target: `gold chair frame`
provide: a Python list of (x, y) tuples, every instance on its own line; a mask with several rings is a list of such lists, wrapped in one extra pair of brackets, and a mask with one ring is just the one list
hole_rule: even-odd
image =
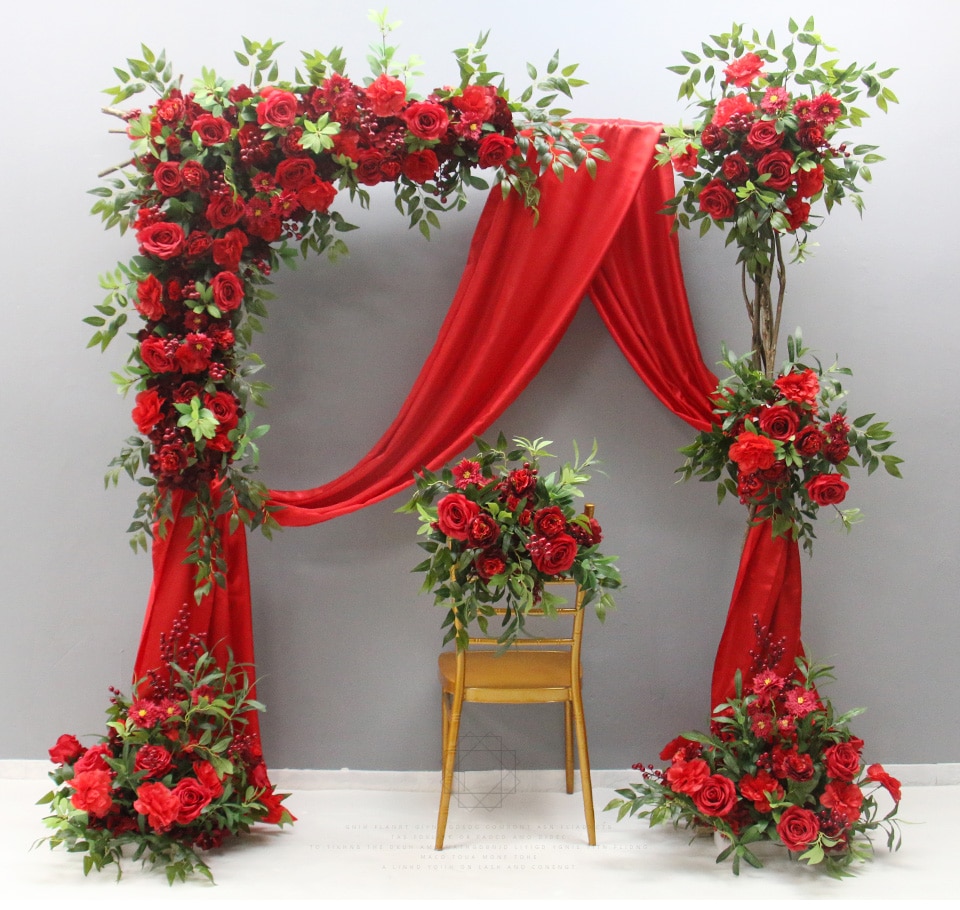
[[(537, 704), (560, 703), (564, 704), (564, 726), (566, 793), (574, 792), (574, 763), (573, 744), (575, 738), (579, 762), (582, 794), (589, 845), (597, 845), (587, 736), (583, 710), (581, 650), (584, 619), (583, 592), (573, 579), (564, 578), (550, 584), (572, 585), (576, 591), (573, 604), (558, 608), (559, 617), (568, 617), (572, 628), (569, 636), (520, 638), (505, 652), (497, 653), (497, 639), (471, 635), (469, 649), (441, 652), (438, 661), (442, 707), (442, 787), (437, 826), (435, 848), (442, 851), (448, 817), (463, 704), (467, 702), (495, 704)], [(594, 505), (586, 504), (583, 514), (593, 518)], [(496, 614), (503, 615), (505, 608), (496, 608)]]

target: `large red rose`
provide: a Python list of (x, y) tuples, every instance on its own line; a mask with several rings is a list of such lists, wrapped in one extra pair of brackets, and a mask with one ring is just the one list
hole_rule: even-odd
[(304, 157), (295, 157), (293, 158), (286, 158), (277, 166), (275, 174), (277, 182), (283, 189), (296, 191), (310, 183), (314, 179), (316, 172), (316, 167), (313, 159)]
[(185, 242), (185, 235), (182, 227), (178, 224), (160, 221), (147, 226), (137, 232), (137, 240), (139, 244), (141, 254), (164, 260), (168, 260), (177, 256), (183, 251)]
[(235, 396), (227, 391), (221, 391), (213, 395), (207, 393), (204, 397), (204, 406), (214, 414), (220, 426), (228, 430), (233, 429), (238, 424), (238, 402)]
[(376, 117), (388, 117), (398, 114), (402, 109), (406, 99), (406, 85), (401, 81), (382, 72), (364, 91), (365, 98), (370, 109)]
[(727, 777), (717, 774), (712, 774), (706, 778), (702, 785), (693, 795), (693, 800), (696, 807), (702, 814), (714, 817), (722, 817), (730, 813), (736, 805), (738, 800), (735, 783)]
[(199, 134), (201, 142), (204, 146), (212, 146), (221, 144), (229, 140), (231, 133), (231, 126), (226, 120), (208, 113), (204, 113), (197, 117), (191, 125), (192, 131)]
[(140, 772), (146, 772), (144, 776), (156, 778), (162, 777), (172, 764), (172, 755), (166, 748), (156, 745), (143, 745), (137, 752), (134, 763), (134, 770)]
[(817, 817), (811, 810), (797, 806), (791, 806), (784, 811), (777, 826), (777, 833), (784, 845), (792, 852), (803, 852), (819, 838), (820, 828)]
[(225, 191), (212, 194), (204, 214), (211, 226), (218, 230), (227, 228), (235, 224), (243, 217), (245, 209), (242, 199), (231, 191)]
[(799, 431), (794, 442), (794, 447), (799, 454), (805, 458), (809, 458), (818, 453), (823, 448), (823, 436), (817, 427), (809, 425)]
[(759, 427), (772, 438), (780, 441), (787, 440), (795, 434), (799, 426), (799, 416), (790, 406), (777, 405), (765, 409), (760, 412), (758, 419)]
[(57, 764), (68, 764), (76, 760), (83, 753), (84, 748), (77, 738), (71, 734), (62, 734), (48, 753), (51, 761)]
[(264, 100), (257, 105), (257, 121), (262, 126), (270, 126), (282, 129), (288, 129), (293, 126), (298, 106), (297, 97), (290, 92), (269, 87), (263, 89), (261, 93)]
[(768, 151), (781, 147), (783, 140), (783, 134), (777, 130), (775, 121), (769, 120), (760, 120), (755, 122), (748, 132), (747, 141), (750, 147), (758, 152), (763, 151)]
[(481, 168), (496, 167), (500, 166), (513, 156), (517, 148), (514, 140), (498, 133), (492, 133), (485, 136), (480, 142), (478, 150), (478, 162)]
[(179, 802), (179, 810), (176, 817), (176, 822), (181, 825), (188, 825), (198, 817), (206, 806), (210, 803), (212, 796), (209, 790), (195, 778), (185, 778), (178, 782), (172, 792), (177, 798)]
[(158, 190), (165, 196), (177, 196), (185, 189), (179, 166), (176, 162), (166, 161), (158, 164), (154, 170), (153, 175), (154, 182)]
[(467, 540), (469, 526), (472, 521), (479, 513), (479, 506), (462, 494), (456, 493), (449, 493), (438, 502), (438, 526), (442, 533), (451, 538), (462, 540)]
[(699, 207), (711, 217), (719, 221), (729, 218), (733, 215), (737, 204), (737, 197), (723, 182), (715, 178), (707, 183), (699, 193)]
[(139, 431), (144, 435), (149, 434), (160, 420), (163, 412), (163, 399), (155, 390), (151, 389), (137, 393), (135, 406), (132, 412), (132, 417)]
[(176, 821), (181, 808), (181, 803), (179, 797), (163, 783), (157, 782), (143, 783), (137, 790), (137, 798), (133, 804), (134, 810), (145, 816), (150, 827), (157, 833), (162, 833), (168, 830)]
[(724, 178), (732, 185), (738, 186), (743, 184), (751, 177), (751, 169), (750, 165), (744, 157), (738, 153), (733, 153), (725, 158), (721, 167)]
[(439, 104), (427, 101), (411, 103), (404, 111), (402, 116), (409, 130), (417, 137), (426, 140), (437, 140), (444, 136), (448, 128), (449, 122), (446, 110)]
[(536, 533), (549, 538), (553, 538), (566, 531), (566, 519), (561, 509), (557, 506), (550, 506), (539, 510), (534, 514), (533, 525)]
[(829, 777), (844, 781), (851, 781), (859, 774), (861, 760), (860, 749), (852, 742), (840, 742), (828, 747), (824, 751), (824, 755), (826, 770)]
[(757, 172), (762, 177), (767, 174), (767, 179), (763, 185), (768, 189), (783, 190), (791, 186), (795, 180), (792, 171), (794, 156), (788, 151), (780, 149), (765, 154), (757, 163)]
[(823, 506), (837, 504), (843, 501), (849, 488), (845, 480), (838, 474), (818, 474), (809, 480), (805, 485), (809, 496), (816, 504)]
[(89, 770), (75, 775), (68, 783), (75, 791), (71, 796), (71, 802), (74, 807), (95, 817), (103, 817), (108, 814), (113, 804), (111, 791), (114, 775), (112, 771), (100, 770)]
[(487, 512), (481, 510), (477, 516), (470, 521), (467, 531), (467, 541), (470, 546), (484, 549), (488, 548), (498, 541), (500, 536), (500, 527), (495, 518)]
[(306, 209), (310, 211), (327, 212), (337, 194), (337, 190), (332, 183), (315, 178), (314, 180), (299, 190), (297, 196), (299, 203)]
[(244, 289), (242, 281), (235, 273), (227, 271), (221, 271), (211, 280), (211, 287), (214, 302), (221, 312), (225, 313), (234, 311), (242, 304), (244, 297)]
[(773, 440), (751, 432), (744, 432), (739, 434), (737, 441), (729, 448), (729, 457), (738, 464), (740, 471), (745, 474), (752, 474), (759, 470), (771, 468), (776, 460), (776, 452)]
[(206, 761), (198, 761), (193, 763), (193, 770), (198, 780), (214, 799), (218, 797), (223, 793), (223, 782), (210, 762)]
[(100, 743), (86, 750), (73, 766), (75, 774), (83, 773), (87, 771), (98, 770), (109, 771), (110, 768), (106, 760), (107, 757), (114, 757), (111, 749), (109, 743)]
[(568, 534), (564, 533), (551, 538), (546, 538), (538, 536), (531, 537), (528, 547), (533, 564), (543, 575), (558, 576), (569, 570), (575, 561), (578, 550), (577, 541)]
[(164, 373), (177, 371), (177, 362), (165, 339), (155, 335), (150, 335), (141, 342), (140, 349), (140, 356), (146, 366), (154, 373)]

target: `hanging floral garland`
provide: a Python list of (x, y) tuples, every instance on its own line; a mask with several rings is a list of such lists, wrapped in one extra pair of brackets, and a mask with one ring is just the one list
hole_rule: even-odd
[[(270, 274), (283, 263), (314, 251), (335, 258), (348, 251), (341, 235), (353, 229), (336, 208), (344, 196), (367, 207), (371, 185), (392, 183), (397, 207), (427, 239), (443, 212), (466, 205), (466, 189), (489, 186), (475, 171), (489, 169), (505, 196), (516, 191), (536, 216), (539, 175), (585, 166), (592, 175), (605, 154), (583, 126), (562, 121), (569, 112), (552, 105), (583, 82), (553, 56), (542, 78), (528, 65), (533, 83), (515, 100), (486, 64), (485, 34), (471, 47), (455, 51), (461, 81), (419, 98), (409, 87), (418, 61), (398, 64), (387, 38), (394, 26), (375, 15), (382, 37), (368, 58), (374, 75), (361, 85), (347, 77), (341, 51), (305, 53), (294, 83), (279, 81), (274, 56), (280, 44), (247, 41), (235, 57), (252, 71), (248, 84), (232, 84), (209, 70), (186, 92), (163, 55), (142, 46), (142, 57), (116, 70), (121, 82), (107, 91), (132, 143), (133, 159), (105, 174), (93, 210), (111, 228), (134, 231), (139, 253), (100, 280), (108, 296), (85, 321), (96, 329), (89, 345), (106, 348), (134, 312), (140, 321), (130, 359), (114, 380), (124, 394), (136, 393), (132, 414), (137, 430), (109, 465), (108, 484), (125, 472), (143, 486), (130, 530), (133, 549), (146, 548), (156, 526), (170, 517), (173, 490), (189, 491), (193, 528), (189, 559), (197, 564), (197, 598), (224, 578), (215, 521), (225, 513), (269, 534), (276, 525), (267, 508), (268, 490), (256, 479), (257, 441), (269, 428), (254, 422), (250, 405), (263, 406), (266, 386), (254, 378), (262, 363), (250, 346), (266, 312)], [(150, 87), (159, 98), (146, 109), (123, 111), (115, 106)]]

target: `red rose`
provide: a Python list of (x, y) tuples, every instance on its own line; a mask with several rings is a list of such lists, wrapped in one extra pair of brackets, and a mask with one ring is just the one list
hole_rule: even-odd
[(438, 140), (446, 133), (449, 123), (447, 112), (442, 106), (433, 102), (423, 101), (410, 104), (403, 113), (403, 118), (409, 130), (417, 137), (426, 140)]
[(784, 811), (777, 825), (777, 833), (784, 845), (792, 852), (803, 852), (818, 839), (820, 828), (817, 817), (811, 810), (797, 806), (791, 806)]
[(548, 538), (553, 538), (567, 530), (566, 519), (561, 509), (557, 506), (551, 506), (539, 510), (534, 514), (533, 525), (536, 533)]
[(178, 782), (172, 792), (179, 802), (179, 810), (176, 817), (177, 824), (188, 825), (196, 819), (210, 802), (212, 797), (210, 791), (194, 778), (185, 778)]
[(288, 129), (293, 126), (298, 106), (297, 97), (290, 92), (270, 87), (261, 90), (263, 100), (257, 105), (257, 121), (262, 126), (270, 126), (282, 129)]
[(364, 91), (365, 98), (372, 113), (377, 117), (388, 117), (398, 114), (402, 109), (406, 99), (406, 85), (401, 81), (382, 72)]
[(725, 81), (739, 87), (745, 87), (751, 84), (755, 78), (761, 74), (764, 62), (759, 56), (753, 53), (747, 53), (733, 61), (724, 70)]
[(786, 399), (811, 406), (816, 403), (819, 392), (819, 381), (816, 373), (812, 370), (807, 369), (800, 373), (794, 372), (781, 376), (773, 382)]
[(214, 395), (206, 394), (204, 398), (204, 406), (213, 413), (220, 426), (228, 430), (236, 427), (238, 420), (238, 402), (235, 396), (227, 391), (220, 391)]
[(189, 160), (182, 163), (180, 170), (181, 180), (186, 188), (193, 191), (201, 191), (206, 184), (209, 175), (207, 171), (200, 162), (193, 160)]
[(775, 121), (769, 120), (759, 120), (752, 125), (747, 136), (747, 142), (751, 148), (760, 151), (767, 151), (779, 148), (783, 141), (783, 134), (777, 130)]
[(375, 149), (366, 149), (358, 153), (356, 161), (357, 165), (355, 173), (358, 181), (366, 186), (372, 186), (381, 182), (383, 178), (381, 171), (381, 166), (384, 160), (383, 153)]
[(231, 191), (223, 191), (211, 195), (209, 202), (204, 213), (207, 220), (213, 228), (218, 230), (227, 228), (237, 223), (244, 216), (244, 205), (242, 200)]
[(826, 785), (820, 800), (823, 806), (832, 809), (833, 813), (845, 819), (848, 824), (853, 824), (859, 817), (863, 800), (863, 793), (855, 783), (847, 781), (832, 781)]
[(147, 817), (147, 822), (155, 832), (162, 833), (168, 830), (176, 821), (181, 808), (180, 800), (176, 794), (161, 782), (153, 782), (142, 784), (137, 790), (137, 798), (133, 804), (134, 810)]
[(231, 133), (231, 126), (225, 119), (204, 112), (191, 123), (191, 130), (199, 135), (201, 142), (204, 146), (212, 146), (221, 144), (229, 140)]
[(490, 133), (481, 140), (478, 149), (478, 160), (480, 168), (499, 167), (515, 154), (517, 147), (514, 140), (498, 133)]
[(177, 371), (177, 361), (171, 350), (168, 348), (166, 340), (156, 335), (150, 335), (141, 342), (140, 349), (140, 356), (146, 366), (154, 373), (164, 373)]
[(528, 548), (533, 564), (541, 573), (551, 576), (558, 576), (568, 571), (572, 566), (576, 558), (578, 550), (578, 543), (570, 534), (563, 533), (551, 538), (547, 538), (535, 535), (529, 539)]
[(162, 299), (163, 289), (160, 281), (154, 274), (150, 274), (146, 279), (138, 283), (136, 308), (147, 320), (158, 321), (165, 315)]
[(751, 801), (758, 812), (766, 813), (771, 810), (770, 802), (771, 798), (775, 801), (782, 799), (785, 794), (784, 789), (774, 777), (765, 771), (761, 770), (754, 776), (748, 774), (743, 776), (739, 782), (740, 792), (744, 798)]
[(208, 253), (212, 246), (212, 238), (204, 231), (191, 231), (185, 240), (184, 252), (188, 259), (198, 259)]
[(737, 203), (737, 196), (719, 179), (714, 178), (704, 186), (699, 195), (699, 208), (718, 222), (728, 218), (734, 214)]
[(843, 501), (848, 490), (849, 486), (841, 476), (836, 474), (818, 474), (809, 480), (805, 485), (809, 496), (816, 504), (823, 506), (836, 504)]
[(299, 190), (297, 196), (299, 203), (306, 209), (310, 211), (327, 212), (337, 193), (336, 188), (330, 183), (318, 178)]
[(718, 151), (724, 149), (728, 143), (728, 137), (726, 133), (720, 126), (715, 123), (710, 123), (705, 126), (700, 137), (702, 146), (709, 151)]
[(145, 777), (160, 778), (171, 767), (172, 759), (171, 753), (165, 747), (154, 745), (144, 745), (137, 752), (134, 764), (134, 770), (146, 772)]
[(158, 190), (165, 196), (175, 196), (180, 194), (185, 188), (178, 163), (170, 161), (158, 163), (153, 173), (153, 180)]
[(112, 771), (100, 770), (89, 770), (75, 775), (68, 783), (75, 791), (71, 796), (71, 804), (79, 810), (87, 812), (91, 816), (101, 818), (108, 814), (113, 804), (111, 793), (112, 783), (114, 776)]
[(68, 764), (74, 762), (83, 753), (84, 748), (77, 738), (70, 734), (62, 734), (58, 739), (54, 746), (48, 752), (51, 762), (58, 764)]
[(859, 774), (861, 760), (860, 751), (852, 742), (841, 742), (828, 747), (824, 751), (825, 767), (829, 777), (844, 781), (851, 781)]
[(793, 184), (794, 180), (792, 169), (795, 157), (788, 151), (780, 149), (765, 154), (757, 163), (757, 170), (760, 178), (767, 174), (768, 178), (763, 184), (767, 189), (784, 190)]
[(506, 568), (506, 561), (501, 551), (497, 550), (484, 551), (474, 559), (474, 567), (478, 575), (483, 581), (488, 582), (491, 578), (504, 572)]
[(443, 497), (438, 503), (438, 526), (442, 533), (451, 538), (462, 540), (466, 540), (470, 523), (478, 515), (480, 510), (478, 505), (460, 493), (451, 493)]
[[(691, 795), (696, 793), (710, 776), (710, 767), (703, 759), (694, 759), (690, 761), (681, 760), (675, 762), (665, 771), (665, 779), (669, 786), (676, 792)], [(673, 741), (671, 745), (688, 742), (682, 739)], [(681, 754), (685, 754), (685, 748)]]
[(242, 281), (235, 273), (227, 271), (221, 271), (212, 279), (211, 284), (214, 302), (221, 312), (226, 313), (235, 310), (242, 304), (244, 297), (244, 289)]
[(872, 764), (867, 769), (868, 780), (879, 783), (888, 791), (895, 802), (899, 803), (902, 795), (900, 781), (887, 773), (880, 764)]
[(110, 768), (105, 759), (107, 757), (115, 757), (108, 743), (102, 743), (92, 747), (84, 752), (82, 756), (73, 765), (75, 774), (77, 774), (95, 770), (110, 771)]
[(706, 778), (702, 785), (693, 796), (693, 800), (696, 807), (702, 814), (714, 817), (722, 817), (730, 813), (736, 805), (738, 800), (735, 783), (727, 777), (717, 774), (713, 774)]
[(135, 406), (132, 412), (132, 417), (140, 432), (145, 435), (149, 433), (161, 419), (163, 400), (155, 390), (151, 389), (137, 393)]
[(167, 222), (156, 222), (138, 231), (137, 236), (141, 254), (164, 260), (168, 260), (177, 256), (184, 250), (185, 236), (182, 226)]
[(809, 198), (814, 196), (823, 189), (824, 181), (824, 170), (823, 166), (819, 164), (809, 169), (799, 169), (796, 175), (796, 179), (798, 190), (798, 195)]
[(794, 442), (794, 448), (802, 457), (809, 458), (818, 453), (821, 449), (823, 445), (823, 436), (816, 427), (811, 425), (803, 428), (798, 433)]
[(772, 467), (776, 460), (775, 447), (773, 440), (751, 432), (741, 432), (729, 451), (729, 457), (738, 464), (740, 471), (747, 474)]
[(783, 441), (788, 439), (795, 434), (799, 426), (799, 416), (790, 406), (776, 405), (762, 410), (758, 418), (758, 424), (763, 431), (774, 439)]
[(746, 159), (738, 153), (733, 153), (725, 158), (721, 167), (724, 178), (732, 185), (740, 185), (744, 183), (749, 179), (751, 171), (750, 166)]
[(481, 510), (478, 515), (470, 521), (467, 530), (467, 541), (470, 546), (485, 549), (489, 547), (499, 539), (500, 533), (500, 527), (495, 518), (487, 512)]
[(312, 159), (304, 157), (295, 157), (282, 160), (278, 165), (275, 172), (277, 183), (284, 189), (294, 191), (298, 190), (310, 183), (314, 179), (316, 172), (316, 167)]
[(415, 183), (422, 184), (433, 178), (439, 165), (438, 157), (430, 148), (411, 152), (405, 157), (402, 163), (402, 174)]

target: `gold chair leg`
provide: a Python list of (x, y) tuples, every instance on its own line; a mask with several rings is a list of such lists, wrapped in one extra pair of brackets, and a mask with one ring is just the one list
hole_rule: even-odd
[(443, 850), (445, 831), (447, 823), (456, 757), (462, 703), (454, 698), (450, 707), (446, 700), (448, 696), (443, 693), (444, 735), (442, 765), (442, 787), (436, 834), (435, 850)]
[(572, 703), (568, 701), (564, 703), (564, 724), (565, 758), (566, 792), (571, 795), (574, 791), (574, 773), (573, 740)]
[(585, 722), (582, 703), (582, 698), (575, 694), (573, 703), (574, 723), (576, 732), (577, 746), (579, 757), (581, 784), (589, 845), (596, 845), (596, 831), (588, 746)]

